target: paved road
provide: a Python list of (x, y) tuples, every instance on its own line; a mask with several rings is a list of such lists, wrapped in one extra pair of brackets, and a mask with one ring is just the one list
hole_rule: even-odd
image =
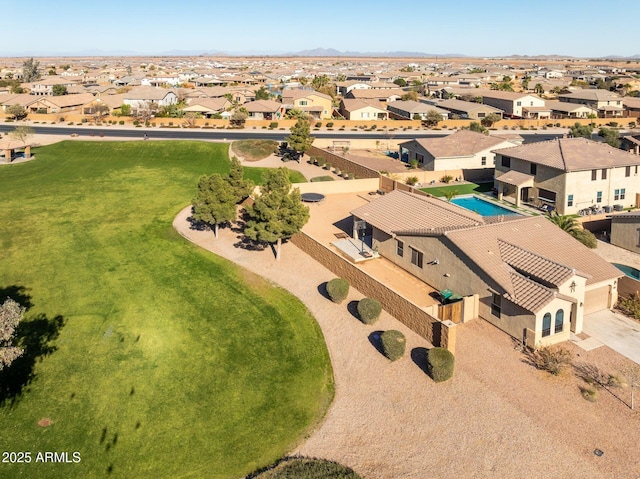
[(596, 339), (617, 352), (625, 356), (640, 365), (640, 323), (632, 320), (612, 311), (605, 310), (584, 316), (583, 332)]
[[(203, 140), (236, 140), (254, 138), (272, 139), (282, 141), (289, 135), (289, 131), (278, 131), (242, 129), (232, 130), (227, 129), (217, 130), (170, 128), (138, 128), (71, 126), (52, 126), (30, 125), (34, 130), (36, 134), (42, 134), (68, 136), (76, 132), (80, 137), (89, 135), (109, 137), (141, 138), (146, 133), (151, 139), (180, 139)], [(381, 140), (438, 137), (449, 135), (452, 131), (437, 131), (419, 132), (415, 131), (389, 132), (385, 133), (376, 131), (371, 132), (331, 131), (315, 131), (311, 134), (317, 138), (330, 138), (343, 137), (353, 139), (377, 139)], [(562, 136), (562, 133), (555, 133), (543, 132), (529, 133), (517, 132), (524, 138), (526, 143), (548, 140)], [(16, 126), (11, 124), (1, 124), (0, 132), (11, 132)], [(509, 130), (507, 133), (516, 133)]]

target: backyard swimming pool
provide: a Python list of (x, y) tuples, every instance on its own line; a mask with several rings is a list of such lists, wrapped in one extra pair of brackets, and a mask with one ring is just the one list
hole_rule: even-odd
[(627, 265), (615, 263), (612, 263), (615, 267), (625, 274), (626, 276), (636, 280), (640, 280), (640, 270), (637, 269), (633, 267)]
[(453, 198), (450, 202), (461, 207), (475, 212), (483, 216), (515, 215), (519, 215), (519, 213), (491, 202), (482, 199), (476, 196), (468, 196), (464, 197)]

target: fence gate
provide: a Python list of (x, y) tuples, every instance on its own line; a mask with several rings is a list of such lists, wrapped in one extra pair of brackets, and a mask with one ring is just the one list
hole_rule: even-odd
[(457, 302), (442, 305), (438, 306), (438, 318), (442, 321), (449, 320), (455, 323), (462, 323), (463, 301), (455, 301)]

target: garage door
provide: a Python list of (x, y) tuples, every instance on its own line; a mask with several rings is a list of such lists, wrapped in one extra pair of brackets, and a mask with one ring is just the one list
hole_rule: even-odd
[(607, 309), (608, 305), (609, 297), (609, 286), (604, 286), (587, 292), (585, 293), (584, 310), (584, 314), (588, 314), (605, 309)]

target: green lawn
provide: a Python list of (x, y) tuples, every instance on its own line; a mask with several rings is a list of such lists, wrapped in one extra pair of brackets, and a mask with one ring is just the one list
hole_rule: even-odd
[[(291, 295), (182, 239), (170, 226), (174, 217), (193, 197), (199, 175), (228, 171), (227, 145), (201, 142), (65, 142), (35, 149), (36, 161), (0, 167), (0, 289), (22, 291), (32, 304), (21, 327), (31, 345), (25, 357), (0, 374), (0, 450), (32, 452), (32, 464), (0, 464), (0, 477), (75, 478), (100, 477), (129, 478), (236, 478), (281, 458), (325, 412), (333, 396), (332, 372), (322, 333), (307, 309)], [(36, 453), (49, 451), (81, 453), (80, 464), (35, 463)], [(54, 423), (43, 429), (37, 423), (47, 417)]]
[(421, 188), (421, 191), (426, 192), (438, 197), (445, 196), (446, 191), (456, 191), (458, 195), (487, 192), (491, 191), (493, 188), (493, 182), (486, 182), (484, 183), (475, 183), (455, 184), (451, 185), (427, 188)]

